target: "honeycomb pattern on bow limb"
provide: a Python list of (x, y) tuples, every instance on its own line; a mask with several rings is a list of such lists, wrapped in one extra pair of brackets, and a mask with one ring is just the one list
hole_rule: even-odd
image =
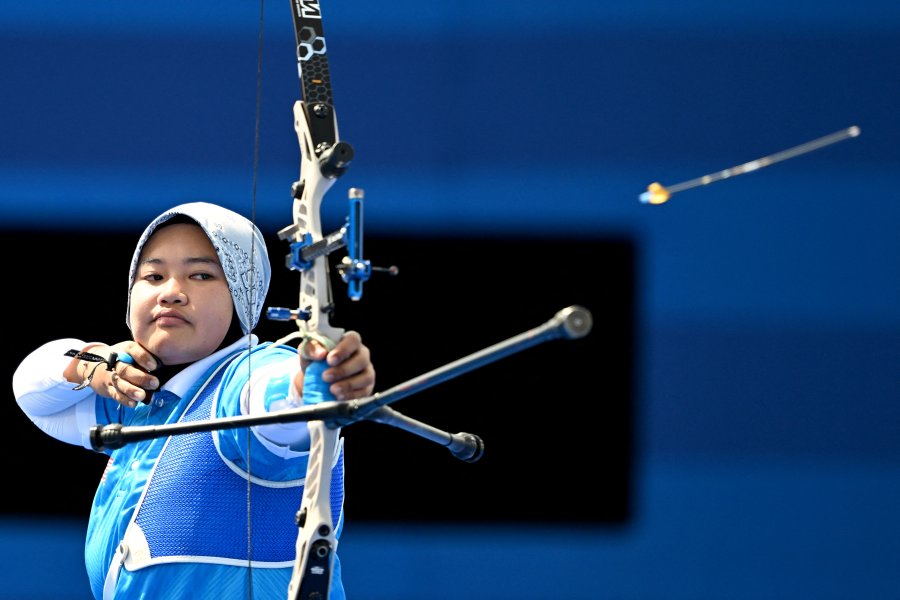
[(320, 103), (332, 104), (330, 78), (326, 52), (326, 42), (324, 36), (319, 36), (312, 27), (305, 27), (300, 30), (297, 56), (301, 71), (304, 98), (308, 104)]

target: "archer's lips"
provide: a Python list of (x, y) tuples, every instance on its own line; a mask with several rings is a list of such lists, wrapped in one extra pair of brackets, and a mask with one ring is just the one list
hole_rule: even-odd
[(162, 327), (182, 325), (188, 323), (186, 319), (177, 313), (173, 312), (166, 312), (158, 314), (154, 319), (154, 323), (158, 326)]

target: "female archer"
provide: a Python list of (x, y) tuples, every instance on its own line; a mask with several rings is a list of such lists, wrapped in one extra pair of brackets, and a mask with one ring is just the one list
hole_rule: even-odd
[[(14, 374), (14, 391), (20, 407), (39, 428), (61, 441), (90, 448), (89, 427), (117, 423), (127, 426), (157, 425), (268, 412), (301, 405), (305, 368), (313, 361), (326, 361), (322, 379), (338, 401), (371, 396), (376, 379), (369, 352), (357, 332), (346, 332), (331, 350), (311, 342), (300, 355), (294, 347), (259, 342), (252, 332), (259, 319), (271, 274), (265, 243), (259, 230), (244, 217), (216, 205), (201, 202), (178, 205), (154, 219), (140, 237), (130, 266), (126, 320), (133, 339), (111, 344), (62, 339), (45, 344), (27, 356)], [(190, 434), (140, 441), (109, 451), (109, 461), (96, 492), (88, 525), (85, 560), (92, 591), (96, 599), (159, 598), (176, 599), (283, 597), (288, 588), (296, 555), (297, 526), (293, 520), (302, 494), (310, 442), (305, 421)], [(340, 445), (331, 460), (331, 507), (337, 536), (343, 524), (343, 449)], [(339, 561), (334, 559), (329, 598), (344, 599)]]

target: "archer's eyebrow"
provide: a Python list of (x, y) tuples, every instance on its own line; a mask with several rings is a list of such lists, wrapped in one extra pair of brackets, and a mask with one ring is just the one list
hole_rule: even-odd
[[(188, 257), (182, 260), (182, 264), (186, 265), (199, 264), (208, 264), (219, 267), (221, 266), (220, 262), (217, 257), (208, 257), (201, 256), (197, 257)], [(165, 263), (161, 258), (150, 257), (145, 259), (141, 260), (140, 265), (151, 264), (156, 265)]]

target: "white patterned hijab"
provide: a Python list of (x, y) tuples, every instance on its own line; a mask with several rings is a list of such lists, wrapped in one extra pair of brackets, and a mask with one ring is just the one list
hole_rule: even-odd
[(210, 203), (196, 202), (179, 205), (166, 211), (152, 221), (143, 232), (136, 247), (130, 266), (126, 323), (130, 329), (130, 313), (131, 291), (134, 284), (141, 252), (148, 239), (161, 224), (178, 215), (188, 217), (198, 224), (212, 243), (224, 271), (237, 315), (244, 333), (249, 333), (258, 323), (271, 278), (271, 268), (264, 239), (258, 228), (246, 218), (232, 211)]

